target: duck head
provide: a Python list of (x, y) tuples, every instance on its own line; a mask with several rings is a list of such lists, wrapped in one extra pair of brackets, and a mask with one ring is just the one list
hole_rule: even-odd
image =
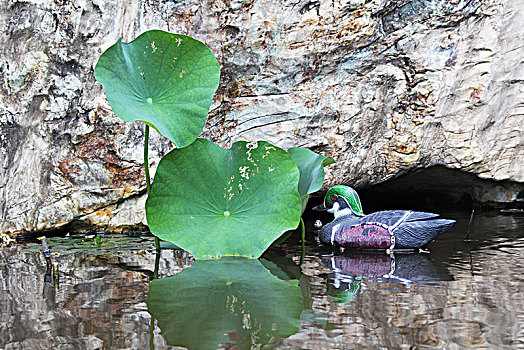
[(360, 217), (364, 215), (359, 197), (356, 191), (351, 187), (343, 185), (337, 185), (330, 188), (327, 192), (324, 199), (324, 206), (327, 211), (334, 214), (335, 218), (348, 215)]

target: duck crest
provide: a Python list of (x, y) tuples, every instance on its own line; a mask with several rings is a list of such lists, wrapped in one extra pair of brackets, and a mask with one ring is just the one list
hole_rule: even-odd
[[(353, 213), (355, 215), (360, 216), (364, 215), (359, 197), (356, 191), (352, 188), (348, 186), (340, 185), (335, 185), (328, 190), (325, 197), (324, 204), (328, 211), (333, 213), (338, 216), (348, 215), (345, 212), (351, 211), (349, 214)], [(340, 200), (344, 201), (346, 205), (345, 207), (342, 207), (339, 202)], [(339, 211), (347, 210), (339, 215), (335, 214)], [(338, 203), (338, 207), (334, 207), (337, 205)]]

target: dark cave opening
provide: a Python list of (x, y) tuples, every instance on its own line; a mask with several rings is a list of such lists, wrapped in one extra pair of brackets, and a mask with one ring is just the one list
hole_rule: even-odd
[[(485, 210), (511, 208), (524, 208), (524, 184), (508, 181), (496, 181), (479, 178), (478, 176), (442, 166), (434, 166), (432, 167), (402, 175), (383, 183), (365, 188), (355, 188), (359, 194), (365, 212), (369, 213), (380, 210), (395, 209), (408, 209), (437, 212), (450, 211), (470, 211), (475, 208)], [(312, 199), (312, 206), (321, 204), (325, 191), (318, 197)]]

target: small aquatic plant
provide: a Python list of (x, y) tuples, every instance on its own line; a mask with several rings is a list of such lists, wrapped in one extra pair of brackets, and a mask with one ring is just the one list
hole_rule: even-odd
[[(209, 141), (197, 138), (202, 131), (215, 92), (219, 84), (220, 66), (206, 44), (187, 36), (154, 30), (142, 34), (129, 44), (125, 44), (120, 40), (102, 54), (95, 68), (95, 77), (104, 87), (108, 101), (116, 115), (125, 121), (141, 121), (145, 123), (144, 161), (148, 199), (146, 203), (147, 220), (159, 250), (159, 237), (189, 251), (199, 260), (234, 255), (256, 258), (277, 238), (284, 232), (297, 227), (309, 194), (321, 188), (324, 177), (323, 167), (334, 160), (300, 148), (290, 149), (289, 153), (266, 142), (236, 142), (229, 151)], [(164, 157), (159, 164), (153, 189), (151, 189), (148, 165), (148, 139), (150, 126), (173, 142), (176, 148)]]

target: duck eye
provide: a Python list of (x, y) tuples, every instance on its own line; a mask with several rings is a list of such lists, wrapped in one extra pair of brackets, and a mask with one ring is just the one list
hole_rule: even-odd
[(337, 198), (337, 196), (336, 195), (332, 195), (331, 198), (334, 202)]

